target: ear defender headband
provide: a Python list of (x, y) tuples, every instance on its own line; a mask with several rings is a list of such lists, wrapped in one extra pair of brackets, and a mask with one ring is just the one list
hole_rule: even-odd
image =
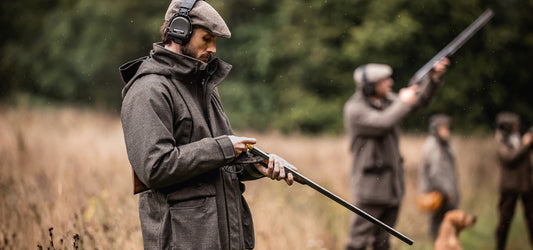
[(169, 24), (167, 30), (168, 34), (175, 43), (182, 45), (184, 45), (188, 43), (191, 37), (192, 31), (192, 24), (189, 15), (189, 13), (193, 7), (197, 0), (183, 0), (177, 13), (170, 19)]
[(368, 65), (363, 65), (361, 68), (362, 73), (363, 89), (362, 87), (363, 95), (368, 96), (374, 95), (375, 93), (375, 87), (373, 82), (369, 82), (367, 78), (366, 67)]

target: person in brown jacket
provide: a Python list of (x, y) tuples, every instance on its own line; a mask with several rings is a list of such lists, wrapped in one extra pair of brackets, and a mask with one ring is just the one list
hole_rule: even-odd
[(497, 127), (495, 135), (497, 146), (497, 155), (501, 167), (500, 190), (500, 199), (498, 204), (499, 212), (499, 220), (496, 232), (497, 249), (505, 249), (507, 237), (514, 213), (517, 200), (521, 199), (523, 203), (525, 216), (529, 232), (529, 238), (533, 247), (533, 168), (530, 157), (532, 150), (533, 135), (530, 131), (520, 137), (520, 121), (518, 115), (510, 112), (502, 112), (497, 115), (496, 121)]
[(278, 180), (284, 179), (289, 185), (293, 182), (293, 174), (285, 174), (284, 168), (293, 166), (272, 154), (267, 168), (257, 164), (233, 164), (234, 160), (246, 151), (246, 144), (256, 144), (255, 138), (235, 136), (223, 108), (217, 88), (229, 73), (231, 65), (215, 57), (217, 37), (229, 38), (231, 34), (222, 17), (206, 1), (173, 0), (166, 13), (162, 31), (163, 42), (154, 44), (149, 56), (127, 63), (120, 68), (123, 80), (127, 83), (122, 92), (123, 99), (121, 117), (128, 158), (137, 178), (150, 189), (139, 194), (139, 213), (144, 249), (202, 249), (209, 250), (254, 249), (254, 232), (250, 210), (242, 194), (246, 188), (242, 181), (258, 179), (264, 176)]
[[(374, 217), (394, 228), (404, 193), (404, 176), (401, 156), (399, 150), (399, 122), (415, 109), (428, 103), (437, 87), (441, 82), (441, 77), (449, 63), (448, 58), (443, 58), (435, 64), (432, 72), (425, 78), (420, 86), (414, 85), (401, 89), (398, 95), (392, 94), (392, 67), (382, 64), (367, 64), (359, 67), (353, 72), (357, 90), (345, 104), (344, 109), (345, 128), (349, 139), (353, 162), (352, 177), (355, 204)], [(359, 216), (354, 216), (346, 249), (366, 249), (367, 246), (372, 245), (374, 249), (390, 249), (389, 234), (383, 230)]]
[(434, 191), (439, 192), (442, 197), (442, 201), (440, 206), (437, 210), (430, 213), (430, 233), (434, 240), (438, 233), (439, 228), (446, 212), (458, 208), (459, 200), (458, 176), (455, 164), (455, 154), (449, 142), (450, 136), (451, 117), (442, 114), (431, 115), (429, 129), (430, 134), (427, 138), (422, 148), (422, 158), (421, 165), (419, 169), (419, 188), (421, 193), (426, 193)]

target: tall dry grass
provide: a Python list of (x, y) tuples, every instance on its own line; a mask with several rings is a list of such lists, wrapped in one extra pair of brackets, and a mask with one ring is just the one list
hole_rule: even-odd
[[(39, 244), (45, 249), (51, 246), (49, 228), (53, 228), (54, 247), (60, 249), (73, 249), (74, 235), (79, 235), (78, 247), (89, 249), (142, 249), (142, 242), (137, 211), (137, 197), (132, 195), (131, 172), (127, 159), (119, 117), (72, 108), (30, 110), (22, 109), (0, 108), (0, 249), (36, 249)], [(352, 213), (307, 187), (297, 184), (288, 188), (283, 182), (263, 179), (247, 183), (245, 195), (253, 212), (258, 250), (281, 249), (343, 249), (345, 243)], [(495, 161), (492, 138), (455, 136), (452, 142), (456, 149), (462, 195), (461, 208), (478, 215), (478, 222), (475, 227), (464, 232), (460, 237), (466, 249), (494, 249), (493, 237), (496, 220), (497, 185), (498, 169)], [(240, 135), (251, 136), (258, 138), (258, 146), (265, 150), (282, 156), (298, 167), (300, 172), (346, 200), (351, 201), (351, 192), (349, 188), (350, 159), (346, 139), (342, 136), (331, 137), (327, 136), (307, 137), (303, 136), (241, 132)], [(397, 226), (398, 230), (415, 240), (415, 244), (410, 247), (396, 239), (392, 239), (393, 249), (431, 249), (431, 242), (427, 234), (428, 216), (417, 211), (414, 203), (417, 186), (417, 168), (424, 136), (402, 135), (401, 149), (405, 159), (407, 191)], [(523, 249), (528, 244), (521, 211), (517, 211), (510, 237), (510, 249)]]
[(78, 109), (42, 110), (15, 110), (3, 108), (0, 112), (0, 198), (0, 248), (13, 249), (36, 249), (39, 243), (45, 248), (50, 246), (49, 228), (53, 227), (55, 247), (64, 246), (72, 249), (75, 234), (81, 235), (80, 247), (106, 249), (138, 249), (142, 242), (137, 218), (135, 197), (131, 195), (130, 174), (122, 136), (120, 123), (117, 118)]

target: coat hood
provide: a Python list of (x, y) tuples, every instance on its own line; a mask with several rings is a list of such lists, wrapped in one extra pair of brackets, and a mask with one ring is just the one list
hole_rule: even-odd
[(186, 55), (175, 53), (169, 50), (165, 49), (162, 43), (154, 43), (149, 56), (136, 59), (123, 64), (119, 69), (123, 82), (126, 84), (122, 91), (122, 97), (124, 97), (136, 79), (149, 74), (156, 74), (179, 79), (189, 82), (203, 74), (208, 70), (211, 74), (217, 70), (217, 68), (223, 66), (229, 71), (232, 66), (217, 58), (213, 58), (207, 63)]

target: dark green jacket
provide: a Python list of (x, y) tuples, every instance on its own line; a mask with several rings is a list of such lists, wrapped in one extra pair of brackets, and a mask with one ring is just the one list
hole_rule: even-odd
[(217, 88), (230, 71), (232, 66), (218, 59), (214, 59), (206, 63), (190, 57), (174, 53), (166, 49), (160, 44), (155, 43), (149, 57), (127, 63), (121, 67), (121, 72), (126, 85), (122, 92), (123, 99), (121, 115), (127, 152), (132, 167), (139, 179), (152, 189), (139, 195), (139, 212), (145, 249), (246, 249), (254, 247), (254, 236), (251, 214), (243, 197), (244, 187), (242, 180), (256, 179), (262, 176), (250, 165), (226, 165), (235, 158), (233, 146), (228, 136), (233, 134), (230, 124), (223, 110)]
[(532, 151), (531, 147), (524, 145), (520, 142), (519, 145), (514, 146), (506, 139), (501, 139), (501, 136), (497, 138), (497, 143), (496, 147), (498, 160), (501, 167), (500, 184), (500, 191), (505, 192), (526, 193), (533, 192), (533, 166), (531, 162), (530, 155)]

